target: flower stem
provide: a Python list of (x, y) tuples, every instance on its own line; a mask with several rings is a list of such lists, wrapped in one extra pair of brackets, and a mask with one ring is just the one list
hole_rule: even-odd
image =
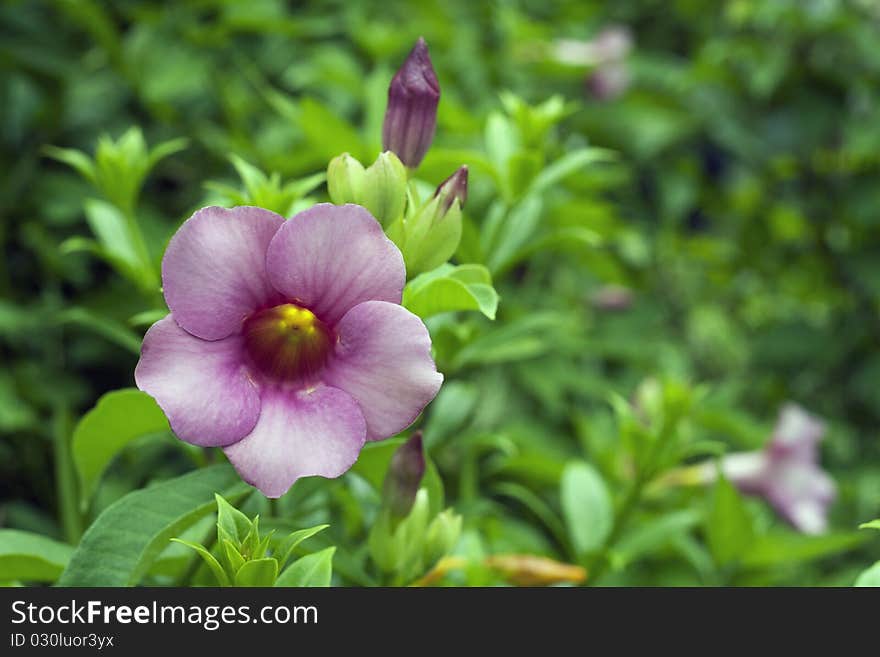
[(609, 565), (608, 552), (617, 542), (625, 529), (630, 517), (640, 501), (646, 478), (638, 477), (631, 485), (614, 519), (612, 528), (604, 542), (600, 551), (600, 555), (588, 570), (589, 582), (594, 583), (605, 573)]
[(83, 522), (78, 506), (79, 501), (75, 476), (72, 460), (70, 441), (71, 418), (69, 409), (65, 405), (58, 403), (53, 412), (53, 442), (55, 473), (59, 520), (66, 541), (74, 545), (78, 543), (83, 531)]
[(620, 538), (628, 523), (632, 514), (637, 507), (642, 497), (646, 484), (653, 480), (657, 474), (658, 464), (660, 457), (673, 437), (677, 426), (677, 421), (670, 423), (665, 423), (659, 434), (649, 447), (642, 463), (618, 510), (615, 515), (611, 530), (606, 538), (596, 559), (588, 567), (589, 581), (594, 583), (606, 572), (610, 562), (608, 554)]

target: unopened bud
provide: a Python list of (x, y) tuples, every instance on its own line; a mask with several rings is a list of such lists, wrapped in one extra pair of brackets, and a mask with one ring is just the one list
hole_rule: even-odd
[(330, 161), (327, 171), (327, 178), (328, 192), (332, 202), (338, 205), (343, 205), (349, 203), (357, 203), (361, 197), (365, 179), (365, 169), (359, 161), (348, 153), (343, 153)]
[(464, 164), (450, 176), (440, 184), (435, 192), (434, 197), (440, 198), (440, 210), (445, 215), (457, 199), (461, 208), (466, 201), (468, 188), (468, 167)]
[(407, 167), (414, 168), (420, 164), (432, 142), (436, 127), (437, 111), (440, 95), (440, 87), (430, 59), (426, 42), (420, 37), (405, 61), (392, 80), (389, 87), (388, 102), (383, 127), (383, 149), (393, 151)]
[(446, 262), (456, 251), (461, 240), (462, 230), (462, 216), (461, 207), (467, 197), (468, 170), (466, 166), (461, 166), (457, 171), (439, 185), (433, 196), (421, 205), (414, 208), (410, 207), (405, 218), (387, 230), (388, 235), (400, 249), (404, 257), (408, 278), (413, 278), (419, 274), (432, 270)]
[(345, 153), (333, 159), (328, 166), (327, 176), (328, 192), (333, 203), (340, 205), (352, 203), (364, 206), (385, 228), (403, 216), (406, 205), (407, 183), (407, 172), (405, 167), (393, 152), (383, 152), (367, 169), (355, 158)]
[(388, 471), (385, 479), (383, 492), (386, 505), (394, 517), (399, 518), (406, 517), (412, 509), (426, 466), (424, 457), (421, 431), (417, 431), (402, 445), (397, 449), (392, 457)]
[(425, 565), (429, 568), (446, 555), (454, 548), (460, 536), (462, 525), (462, 517), (454, 512), (450, 507), (436, 516), (428, 527), (425, 542)]

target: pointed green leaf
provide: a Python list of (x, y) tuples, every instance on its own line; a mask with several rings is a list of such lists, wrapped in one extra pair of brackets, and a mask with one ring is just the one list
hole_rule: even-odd
[(227, 570), (231, 576), (237, 575), (238, 570), (244, 565), (245, 561), (244, 557), (240, 554), (239, 549), (227, 538), (224, 537), (220, 539), (227, 566)]
[(95, 313), (85, 308), (72, 306), (62, 310), (55, 315), (55, 320), (60, 324), (72, 324), (88, 329), (134, 354), (140, 354), (142, 339), (128, 327), (107, 317)]
[(612, 162), (615, 158), (614, 151), (598, 148), (583, 148), (568, 153), (544, 168), (533, 180), (531, 186), (531, 191), (540, 193), (560, 182), (570, 175), (589, 165), (600, 162)]
[(403, 305), (423, 319), (444, 312), (475, 310), (481, 312), (490, 319), (494, 319), (499, 299), (498, 294), (492, 286), (490, 274), (485, 267), (478, 265), (465, 265), (455, 266), (446, 264), (418, 276), (407, 284), (403, 297)]
[(722, 475), (716, 484), (705, 521), (705, 529), (707, 544), (717, 564), (723, 566), (742, 559), (746, 551), (752, 544), (755, 538), (753, 521), (735, 487)]
[(799, 534), (792, 531), (774, 531), (756, 538), (744, 553), (742, 559), (743, 566), (754, 568), (765, 568), (783, 564), (789, 564), (808, 561), (842, 553), (855, 548), (871, 539), (869, 535), (856, 532), (836, 532), (813, 536)]
[(120, 271), (124, 275), (143, 289), (153, 290), (158, 287), (158, 280), (152, 264), (146, 258), (140, 235), (136, 233), (137, 229), (115, 205), (95, 199), (87, 199), (85, 203), (85, 214), (90, 227), (107, 257)]
[(329, 587), (332, 576), (332, 561), (336, 548), (330, 547), (317, 552), (300, 558), (285, 570), (278, 578), (274, 584), (278, 587)]
[(96, 179), (95, 165), (91, 158), (81, 151), (74, 149), (68, 149), (51, 146), (46, 146), (43, 151), (47, 156), (64, 163), (76, 170), (81, 176), (90, 182), (94, 183)]
[(855, 583), (854, 586), (859, 587), (880, 587), (880, 560), (872, 566), (860, 574)]
[(168, 545), (170, 539), (181, 534), (184, 529), (216, 510), (215, 491), (223, 491), (226, 498), (238, 502), (254, 490), (243, 482), (231, 466), (224, 464), (208, 467), (128, 494), (104, 510), (87, 530), (58, 582), (60, 586), (84, 587), (137, 585), (154, 560)]
[(289, 535), (281, 542), (276, 551), (276, 554), (281, 556), (280, 563), (281, 568), (284, 568), (292, 555), (295, 548), (302, 542), (329, 527), (328, 523), (312, 527), (295, 531)]
[(81, 507), (85, 509), (104, 471), (111, 462), (125, 447), (138, 438), (170, 431), (167, 419), (152, 397), (136, 389), (128, 388), (107, 393), (100, 398), (95, 407), (85, 414), (74, 429), (72, 441), (72, 456), (80, 479), (81, 489)]
[(236, 547), (240, 547), (252, 529), (253, 525), (249, 518), (244, 514), (226, 501), (221, 495), (215, 494), (218, 518), (217, 517), (218, 537), (221, 539), (229, 539)]
[(235, 586), (240, 587), (266, 587), (273, 586), (276, 580), (278, 572), (278, 562), (273, 558), (263, 558), (246, 562), (237, 572), (235, 578)]
[(171, 541), (179, 543), (188, 547), (196, 551), (202, 558), (211, 570), (218, 582), (220, 586), (230, 586), (229, 578), (221, 565), (209, 550), (200, 544), (187, 541), (177, 538), (172, 538)]
[(599, 549), (603, 544), (611, 529), (613, 521), (613, 509), (610, 495), (604, 481), (598, 471), (591, 465), (580, 460), (567, 465), (563, 472), (560, 484), (560, 493), (563, 515), (574, 550), (579, 556)]
[(161, 160), (171, 155), (187, 148), (189, 141), (186, 137), (180, 137), (163, 142), (153, 147), (150, 151), (147, 161), (147, 170), (152, 169)]

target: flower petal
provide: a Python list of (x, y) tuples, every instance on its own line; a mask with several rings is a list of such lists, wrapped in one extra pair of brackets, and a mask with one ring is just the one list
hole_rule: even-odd
[(168, 245), (162, 264), (162, 276), (165, 299), (177, 324), (194, 335), (207, 340), (221, 339), (238, 331), (244, 318), (258, 307), (267, 305), (279, 296), (269, 283), (265, 268), (265, 254), (270, 241), (285, 220), (279, 215), (257, 207), (237, 207), (230, 210), (218, 207), (209, 207), (198, 211), (181, 226)]
[(411, 424), (422, 410), (436, 395), (443, 380), (442, 374), (438, 373), (431, 355), (431, 340), (425, 324), (416, 316), (401, 306), (381, 301), (368, 301), (355, 306), (342, 318), (337, 327), (338, 343), (335, 352), (322, 376), (325, 383), (344, 390), (354, 397), (360, 405), (367, 423), (367, 440), (379, 440), (394, 435)]
[(774, 463), (768, 474), (765, 484), (765, 494), (767, 499), (781, 515), (802, 533), (822, 533), (827, 526), (827, 518), (828, 508), (836, 496), (836, 487), (833, 479), (819, 467), (812, 463), (792, 460), (784, 463)]
[(826, 429), (823, 421), (794, 403), (787, 403), (782, 408), (770, 442), (768, 448), (775, 458), (792, 458), (804, 461), (818, 461), (818, 444), (822, 439)]
[(219, 446), (228, 445), (240, 439), (253, 429), (260, 414), (260, 396), (242, 363), (242, 338), (235, 336), (216, 341), (208, 341), (195, 337), (178, 326), (169, 314), (154, 324), (145, 335), (140, 359), (134, 372), (137, 387), (152, 396), (165, 413), (175, 434), (184, 441), (201, 446)]
[(332, 326), (350, 309), (363, 301), (378, 300), (400, 303), (406, 276), (402, 255), (395, 245), (385, 236), (379, 223), (362, 207), (350, 204), (342, 206), (319, 204), (298, 214), (283, 225), (269, 245), (266, 264), (271, 283), (290, 300), (295, 300), (306, 306), (324, 322)]
[(365, 421), (357, 402), (344, 391), (325, 386), (320, 386), (310, 391), (272, 388), (263, 391), (261, 412), (259, 420), (251, 433), (239, 442), (224, 448), (225, 453), (242, 478), (259, 489), (268, 497), (279, 497), (287, 491), (299, 477), (315, 475), (331, 478), (338, 477), (354, 464), (365, 441)]

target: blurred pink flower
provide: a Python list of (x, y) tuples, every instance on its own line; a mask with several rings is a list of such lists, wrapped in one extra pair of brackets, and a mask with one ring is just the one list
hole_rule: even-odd
[(590, 41), (582, 41), (570, 39), (560, 39), (553, 44), (552, 57), (562, 64), (577, 66), (587, 66), (593, 68), (585, 80), (586, 89), (591, 96), (598, 100), (611, 100), (620, 96), (628, 89), (631, 78), (626, 59), (632, 49), (633, 41), (631, 32), (626, 26), (611, 25), (604, 28)]
[(614, 312), (625, 311), (631, 307), (633, 300), (633, 293), (629, 288), (619, 285), (604, 285), (591, 294), (590, 300), (593, 307), (599, 310), (610, 312)]
[[(789, 402), (781, 410), (777, 424), (767, 445), (760, 451), (729, 454), (721, 459), (721, 468), (724, 474), (742, 493), (760, 496), (767, 500), (781, 516), (799, 531), (809, 534), (819, 534), (827, 530), (827, 510), (837, 494), (833, 479), (819, 466), (819, 444), (825, 432), (825, 423), (795, 404)], [(714, 462), (700, 465), (704, 481), (714, 479), (716, 471)]]

